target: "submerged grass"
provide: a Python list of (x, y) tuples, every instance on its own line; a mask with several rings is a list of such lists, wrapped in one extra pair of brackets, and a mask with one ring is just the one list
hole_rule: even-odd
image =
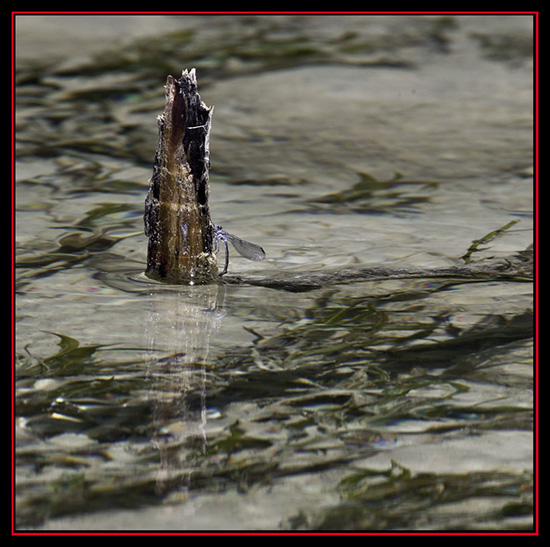
[(497, 229), (490, 232), (484, 236), (478, 239), (474, 240), (470, 246), (465, 254), (460, 258), (466, 263), (470, 263), (473, 252), (478, 252), (484, 249), (480, 249), (481, 245), (488, 243), (494, 240), (501, 235), (507, 230), (519, 222), (519, 219), (516, 219)]
[(474, 513), (478, 529), (490, 529), (496, 522), (505, 523), (505, 527), (529, 530), (531, 526), (530, 516), (533, 512), (532, 476), (529, 472), (524, 474), (484, 472), (445, 474), (427, 473), (415, 474), (394, 461), (388, 470), (361, 470), (342, 479), (339, 486), (342, 503), (335, 508), (313, 515), (302, 514), (288, 522), (292, 529), (347, 530), (445, 530), (462, 529)]
[[(59, 350), (41, 360), (22, 354), (17, 370), (16, 412), (23, 436), (18, 444), (18, 526), (33, 526), (56, 516), (156, 504), (184, 489), (246, 492), (249, 488), (288, 476), (348, 469), (354, 462), (373, 455), (396, 441), (392, 428), (397, 423), (416, 423), (415, 430), (436, 434), (467, 429), (479, 434), (492, 429), (530, 430), (532, 417), (529, 408), (513, 405), (463, 404), (457, 397), (468, 392), (480, 366), (478, 339), (485, 350), (484, 364), (496, 350), (529, 337), (529, 329), (518, 329), (519, 319), (506, 319), (515, 335), (506, 337), (503, 321), (483, 321), (464, 331), (451, 326), (445, 313), (422, 313), (422, 296), (416, 291), (379, 297), (349, 296), (330, 289), (321, 292), (294, 323), (283, 327), (280, 334), (262, 333), (251, 347), (236, 347), (201, 365), (177, 366), (180, 355), (168, 356), (154, 364), (143, 361), (116, 362), (106, 359), (113, 349), (97, 345), (82, 346), (75, 338), (57, 333)], [(487, 496), (490, 472), (473, 488), (464, 475), (443, 476), (436, 472), (418, 477), (397, 468), (377, 474), (374, 487), (372, 473), (361, 471), (341, 480), (342, 504), (324, 513), (297, 514), (290, 527), (351, 528), (417, 526), (422, 510)], [(509, 514), (526, 512), (530, 502), (522, 493), (530, 479), (509, 474), (504, 483), (512, 485), (504, 497)], [(203, 413), (211, 416), (209, 434), (198, 434)], [(432, 361), (422, 356), (425, 351), (440, 357)], [(431, 286), (430, 291), (445, 290), (443, 284)]]
[(414, 212), (419, 210), (419, 206), (429, 202), (431, 198), (430, 192), (438, 186), (438, 182), (427, 180), (412, 180), (405, 178), (401, 173), (397, 173), (389, 180), (378, 180), (368, 173), (358, 173), (359, 179), (351, 188), (321, 196), (315, 199), (309, 206), (308, 212), (352, 213), (373, 214), (403, 212)]

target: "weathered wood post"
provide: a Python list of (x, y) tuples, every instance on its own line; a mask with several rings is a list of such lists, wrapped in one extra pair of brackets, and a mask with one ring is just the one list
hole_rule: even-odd
[(148, 252), (146, 274), (149, 278), (170, 283), (185, 284), (204, 284), (218, 279), (217, 259), (213, 252), (214, 228), (211, 221), (208, 201), (209, 195), (209, 139), (213, 107), (209, 108), (202, 102), (197, 90), (195, 69), (183, 71), (179, 81), (172, 76), (168, 76), (165, 88), (166, 100), (164, 113), (158, 118), (159, 142), (155, 158), (153, 173), (146, 199), (144, 216), (145, 232), (148, 238)]

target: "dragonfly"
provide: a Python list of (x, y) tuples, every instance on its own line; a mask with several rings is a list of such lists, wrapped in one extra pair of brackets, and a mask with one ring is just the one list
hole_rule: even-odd
[(228, 242), (230, 242), (234, 248), (240, 255), (249, 260), (259, 261), (265, 259), (265, 252), (262, 247), (250, 242), (244, 240), (228, 232), (218, 225), (214, 225), (214, 249), (216, 253), (219, 251), (219, 241), (222, 241), (225, 247), (225, 263), (223, 271), (218, 275), (222, 276), (227, 273), (229, 262), (229, 253)]

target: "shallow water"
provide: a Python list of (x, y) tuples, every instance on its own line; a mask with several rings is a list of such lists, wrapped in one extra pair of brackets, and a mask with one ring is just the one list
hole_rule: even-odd
[(270, 276), (373, 264), (432, 267), (459, 263), (472, 242), (516, 219), (520, 221), (488, 243), (474, 256), (505, 256), (525, 249), (532, 241), (533, 133), (532, 22), (529, 17), (234, 16), (16, 17), (16, 527), (37, 530), (321, 530), (530, 529), (533, 524), (533, 298), (531, 282), (407, 280), (353, 283), (294, 293), (246, 285), (177, 287), (154, 284), (143, 276), (146, 248), (142, 216), (157, 140), (156, 116), (163, 110), (165, 75), (196, 66), (201, 99), (215, 106), (211, 140), (211, 218), (232, 233), (263, 246), (268, 256), (261, 264), (231, 256), (230, 273)]

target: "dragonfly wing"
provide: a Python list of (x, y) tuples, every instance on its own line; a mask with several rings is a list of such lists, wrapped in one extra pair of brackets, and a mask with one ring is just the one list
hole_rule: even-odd
[(263, 260), (265, 257), (265, 251), (261, 247), (257, 245), (241, 239), (231, 234), (227, 234), (227, 238), (232, 244), (236, 251), (242, 256), (250, 260), (258, 261), (259, 260)]

